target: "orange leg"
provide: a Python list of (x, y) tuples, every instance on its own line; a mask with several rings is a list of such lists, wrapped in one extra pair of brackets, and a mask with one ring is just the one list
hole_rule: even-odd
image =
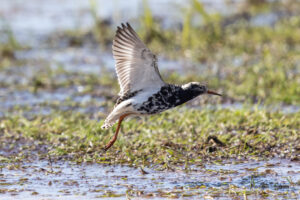
[(114, 136), (105, 147), (104, 150), (105, 151), (107, 151), (114, 143), (117, 139), (118, 134), (121, 124), (125, 117), (126, 117), (130, 114), (124, 114), (126, 115), (122, 115), (119, 119), (117, 128)]

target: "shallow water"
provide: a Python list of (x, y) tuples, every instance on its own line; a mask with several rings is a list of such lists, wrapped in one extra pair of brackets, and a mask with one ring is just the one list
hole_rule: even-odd
[(71, 110), (83, 113), (96, 113), (104, 110), (101, 106), (101, 104), (105, 99), (101, 97), (96, 97), (89, 94), (81, 94), (81, 87), (69, 87), (67, 88), (59, 88), (53, 91), (38, 91), (35, 93), (26, 90), (14, 91), (8, 90), (10, 89), (0, 88), (0, 101), (1, 105), (0, 110), (0, 116), (16, 115), (21, 114), (26, 116), (43, 115), (47, 115), (56, 110)]
[[(68, 0), (61, 1), (57, 0), (45, 0), (42, 2), (38, 0), (28, 0), (26, 4), (20, 0), (5, 0), (1, 2), (0, 15), (4, 22), (9, 22), (9, 26), (16, 32), (21, 32), (26, 34), (18, 35), (22, 39), (29, 39), (29, 34), (43, 35), (54, 31), (70, 29), (86, 28), (92, 26), (94, 22), (93, 16), (91, 14), (91, 1), (81, 0)], [(116, 24), (136, 18), (142, 14), (143, 14), (143, 1), (135, 0), (124, 1), (120, 0), (109, 1), (99, 0), (95, 0), (97, 15), (101, 18), (107, 18), (111, 20)], [(187, 2), (183, 0), (152, 0), (148, 2), (153, 14), (159, 18), (164, 20), (166, 24), (171, 25), (182, 21), (182, 14), (181, 9), (188, 6)], [(202, 0), (203, 3), (208, 12), (220, 12), (224, 14), (235, 12), (244, 1), (240, 0), (231, 1), (233, 2)], [(163, 12), (167, 9), (172, 10), (172, 12)]]
[[(17, 164), (15, 167), (11, 164), (3, 167), (0, 173), (0, 181), (2, 193), (0, 199), (18, 198), (29, 199), (33, 197), (37, 198), (58, 199), (56, 198), (67, 199), (71, 198), (74, 199), (85, 198), (94, 199), (107, 196), (116, 197), (115, 199), (124, 199), (126, 195), (133, 197), (156, 197), (153, 199), (163, 199), (166, 197), (181, 197), (187, 199), (193, 199), (193, 196), (202, 197), (212, 197), (216, 199), (230, 199), (234, 196), (228, 194), (228, 190), (243, 191), (260, 191), (256, 193), (249, 193), (248, 199), (257, 199), (263, 191), (275, 195), (280, 199), (300, 197), (300, 162), (291, 162), (287, 160), (274, 159), (267, 161), (227, 161), (222, 163), (210, 164), (206, 164), (202, 166), (192, 166), (187, 172), (184, 168), (179, 167), (173, 171), (159, 171), (154, 168), (145, 168), (146, 174), (142, 173), (139, 168), (118, 165), (112, 166), (100, 164), (80, 164), (61, 162), (51, 163), (45, 160)], [(294, 197), (285, 195), (290, 195), (294, 193)]]

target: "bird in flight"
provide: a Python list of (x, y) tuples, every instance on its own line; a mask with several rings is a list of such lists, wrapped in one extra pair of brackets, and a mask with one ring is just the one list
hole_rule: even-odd
[(207, 89), (207, 87), (197, 82), (191, 82), (180, 86), (180, 85), (169, 84), (163, 81), (158, 69), (156, 56), (151, 52), (141, 40), (128, 22), (126, 25), (122, 24), (117, 29), (115, 37), (113, 41), (112, 52), (116, 63), (115, 67), (120, 87), (119, 98), (118, 98), (113, 110), (106, 119), (102, 128), (106, 129), (114, 125), (117, 120), (118, 123), (114, 137), (109, 142), (104, 149), (106, 151), (113, 145), (117, 138), (122, 121), (129, 116), (137, 116), (155, 114), (173, 108), (186, 102), (200, 95), (204, 94), (221, 95), (213, 91)]

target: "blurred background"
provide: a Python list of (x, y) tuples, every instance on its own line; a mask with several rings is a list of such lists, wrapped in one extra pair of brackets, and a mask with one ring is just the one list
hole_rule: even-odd
[(299, 110), (300, 78), (300, 2), (291, 0), (280, 1), (272, 0), (191, 0), (187, 1), (179, 0), (124, 1), (118, 0), (109, 1), (99, 0), (60, 0), (29, 0), (25, 3), (20, 0), (7, 0), (0, 3), (0, 116), (13, 113), (38, 114), (49, 114), (53, 109), (66, 110), (71, 109), (81, 112), (91, 112), (98, 116), (97, 112), (107, 112), (107, 106), (111, 107), (118, 91), (116, 76), (114, 72), (114, 62), (111, 51), (112, 40), (117, 26), (124, 22), (130, 23), (153, 52), (158, 55), (160, 68), (165, 79), (172, 83), (182, 83), (193, 80), (202, 82), (225, 95), (224, 99), (212, 98), (207, 102), (207, 98), (199, 98), (189, 104), (200, 105), (204, 102), (213, 104), (217, 102), (225, 106), (239, 107), (243, 104), (271, 105), (277, 109), (283, 109), (287, 112)]

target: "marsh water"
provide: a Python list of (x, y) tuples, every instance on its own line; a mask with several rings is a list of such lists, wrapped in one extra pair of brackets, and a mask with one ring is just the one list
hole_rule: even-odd
[[(31, 199), (35, 197), (39, 199), (93, 199), (111, 197), (118, 199), (130, 198), (135, 199), (136, 193), (145, 198), (157, 199), (172, 198), (198, 199), (199, 197), (210, 199), (216, 198), (225, 199), (230, 199), (231, 188), (237, 188), (245, 196), (248, 190), (257, 191), (257, 195), (262, 196), (261, 192), (258, 188), (276, 193), (278, 199), (299, 199), (300, 183), (300, 161), (290, 161), (286, 159), (236, 160), (228, 160), (212, 163), (205, 163), (201, 166), (192, 166), (186, 169), (183, 165), (171, 171), (166, 170), (160, 171), (158, 167), (154, 166), (142, 169), (138, 166), (110, 165), (91, 163), (77, 163), (57, 161), (51, 162), (47, 159), (36, 158), (18, 163), (0, 163), (0, 199)], [(15, 52), (15, 59), (21, 62), (20, 66), (11, 66), (0, 71), (0, 84), (8, 87), (0, 88), (0, 117), (11, 115), (24, 115), (30, 117), (37, 115), (46, 115), (55, 110), (65, 110), (72, 109), (79, 112), (92, 114), (104, 111), (103, 103), (107, 99), (98, 93), (90, 94), (83, 91), (87, 90), (82, 86), (68, 85), (54, 89), (41, 91), (33, 89), (27, 89), (23, 86), (33, 82), (41, 74), (46, 74), (52, 70), (61, 70), (68, 73), (95, 74), (100, 76), (106, 70), (114, 71), (114, 63), (111, 52), (102, 49), (98, 46), (89, 43), (81, 47), (70, 47), (58, 36), (53, 39), (51, 36), (66, 30), (87, 28), (93, 26), (93, 19), (90, 13), (90, 1), (81, 0), (74, 4), (72, 0), (62, 1), (45, 0), (41, 3), (37, 0), (24, 1), (12, 0), (1, 1), (0, 11), (1, 21), (1, 31), (9, 29), (15, 34), (18, 43), (29, 47)], [(134, 18), (140, 15), (142, 11), (141, 1), (131, 0), (132, 4), (124, 1), (100, 1), (94, 1), (99, 5), (97, 10), (99, 17), (106, 18), (112, 14), (112, 20), (117, 24), (127, 18)], [(185, 1), (165, 1), (149, 1), (150, 6), (156, 15), (162, 18), (167, 26), (178, 23), (182, 17), (176, 11)], [(175, 70), (183, 72), (187, 69), (193, 69), (194, 63), (184, 60), (169, 60), (161, 57), (159, 63), (162, 71), (170, 71)], [(204, 0), (204, 4), (210, 12), (234, 12), (234, 8), (239, 6), (240, 0), (231, 5), (223, 3), (213, 3)], [(273, 23), (277, 16), (271, 14), (254, 18), (252, 22), (257, 25), (266, 25), (262, 23)], [(219, 106), (207, 105), (212, 109), (239, 109), (243, 107), (242, 103), (224, 103)], [(296, 106), (289, 106), (278, 105), (269, 108), (275, 110), (283, 109), (287, 113), (297, 112), (300, 108)], [(72, 75), (61, 74), (54, 79), (58, 82), (63, 82), (72, 79)], [(165, 13), (161, 11), (170, 6), (174, 7), (174, 12)], [(258, 197), (252, 193), (247, 199), (255, 199)], [(262, 17), (267, 17), (267, 21), (261, 22)], [(270, 198), (266, 192), (266, 197)]]
[[(154, 167), (141, 169), (140, 167), (128, 166), (95, 164), (80, 164), (64, 162), (57, 162), (53, 163), (46, 160), (38, 160), (19, 164), (20, 166), (9, 165), (3, 168), (0, 173), (1, 187), (2, 194), (0, 199), (13, 199), (17, 198), (26, 199), (31, 199), (33, 195), (39, 198), (48, 199), (80, 199), (84, 198), (93, 199), (104, 197), (114, 197), (114, 199), (122, 199), (140, 194), (144, 198), (162, 199), (166, 197), (189, 199), (212, 198), (229, 199), (230, 188), (238, 188), (240, 192), (250, 190), (254, 191), (262, 188), (265, 190), (279, 193), (278, 199), (297, 199), (296, 193), (300, 190), (300, 186), (296, 184), (300, 177), (300, 167), (299, 163), (281, 159), (273, 159), (271, 160), (250, 160), (246, 161), (238, 160), (203, 164), (203, 166), (191, 166), (188, 170), (181, 166), (171, 171), (160, 171)], [(255, 199), (259, 197), (253, 194), (247, 197), (250, 199)], [(290, 192), (287, 197), (286, 192)], [(295, 196), (292, 195), (294, 191)]]

